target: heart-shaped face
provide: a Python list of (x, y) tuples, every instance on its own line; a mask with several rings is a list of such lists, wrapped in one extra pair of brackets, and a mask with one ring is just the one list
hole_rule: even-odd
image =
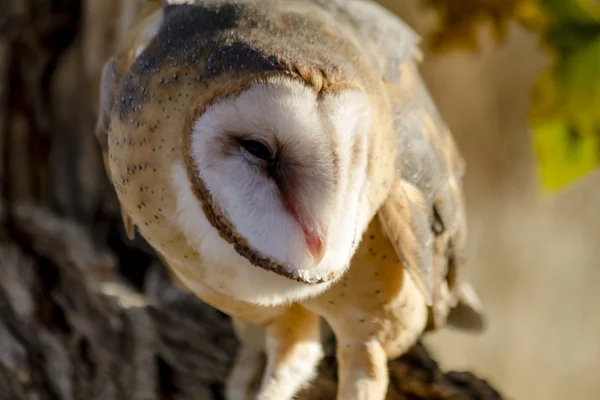
[[(236, 94), (216, 101), (196, 118), (191, 131), (185, 156), (195, 194), (214, 230), (229, 242), (239, 254), (252, 264), (305, 283), (326, 282), (338, 276), (348, 266), (358, 233), (365, 227), (357, 227), (367, 160), (367, 139), (370, 127), (370, 110), (368, 100), (359, 90), (348, 90), (319, 97), (313, 89), (302, 83), (287, 77), (256, 84)], [(211, 232), (193, 232), (193, 224), (191, 234), (206, 236)], [(201, 255), (210, 249), (202, 249)]]

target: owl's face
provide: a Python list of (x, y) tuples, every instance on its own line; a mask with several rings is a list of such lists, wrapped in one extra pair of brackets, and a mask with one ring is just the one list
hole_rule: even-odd
[[(262, 277), (260, 284), (264, 290), (272, 277), (275, 285), (298, 287), (300, 296), (325, 288), (332, 277), (337, 276), (347, 267), (368, 221), (364, 218), (367, 199), (365, 187), (371, 111), (368, 99), (360, 90), (350, 89), (320, 96), (309, 86), (285, 76), (258, 83), (234, 95), (217, 100), (205, 109), (193, 122), (187, 146), (188, 177), (195, 189), (196, 200), (204, 205), (202, 214), (180, 213), (180, 221), (187, 231), (187, 236), (192, 235), (202, 257), (219, 265), (226, 260), (237, 267), (238, 276), (249, 276), (254, 272)], [(185, 195), (180, 193), (178, 203), (179, 209), (186, 208)], [(275, 278), (273, 273), (264, 274), (265, 269), (283, 275)]]

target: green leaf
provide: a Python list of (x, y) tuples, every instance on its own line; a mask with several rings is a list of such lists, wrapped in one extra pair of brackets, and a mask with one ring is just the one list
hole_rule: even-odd
[(599, 136), (596, 132), (588, 131), (575, 131), (564, 118), (557, 118), (540, 123), (533, 124), (533, 130), (534, 146), (537, 158), (537, 169), (542, 186), (545, 190), (554, 191), (561, 189), (567, 185), (580, 178), (600, 164), (600, 143)]
[(539, 171), (542, 184), (546, 189), (558, 190), (593, 169), (600, 164), (600, 34), (593, 41), (580, 44), (579, 49), (556, 55), (555, 64), (538, 79), (534, 96), (530, 118)]
[(452, 49), (475, 49), (477, 26), (491, 21), (500, 40), (507, 21), (513, 18), (519, 21), (526, 27), (539, 33), (542, 47), (553, 58), (553, 63), (538, 79), (535, 86), (530, 113), (530, 121), (537, 160), (537, 166), (542, 187), (551, 191), (560, 189), (600, 165), (600, 0), (422, 0), (428, 5), (437, 9), (439, 18), (437, 29), (433, 31), (430, 38), (434, 50), (445, 51)]

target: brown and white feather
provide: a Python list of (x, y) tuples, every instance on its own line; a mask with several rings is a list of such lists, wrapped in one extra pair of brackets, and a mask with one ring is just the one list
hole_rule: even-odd
[[(418, 72), (418, 37), (411, 29), (382, 8), (366, 0), (197, 0), (163, 7), (153, 1), (119, 53), (110, 60), (103, 75), (101, 106), (97, 135), (106, 154), (107, 168), (122, 207), (125, 223), (134, 226), (163, 258), (178, 281), (205, 301), (234, 317), (238, 323), (264, 324), (275, 349), (302, 343), (314, 354), (309, 364), (280, 364), (278, 351), (270, 350), (273, 372), (287, 376), (297, 367), (308, 380), (320, 356), (320, 346), (314, 341), (315, 314), (328, 320), (349, 358), (368, 349), (373, 375), (370, 380), (347, 370), (340, 393), (370, 393), (376, 399), (385, 385), (381, 355), (395, 356), (406, 350), (425, 329), (428, 312), (434, 329), (452, 320), (452, 308), (461, 309), (454, 325), (472, 329), (482, 311), (472, 290), (462, 277), (466, 239), (466, 221), (462, 191), (463, 161)], [(248, 158), (239, 144), (244, 140), (259, 140), (276, 156), (273, 163)], [(282, 334), (296, 319), (311, 327), (303, 336)], [(309, 235), (323, 239), (324, 253), (315, 252), (306, 240)], [(279, 385), (270, 385), (268, 369), (263, 390), (288, 398)], [(297, 221), (309, 222), (311, 233)]]

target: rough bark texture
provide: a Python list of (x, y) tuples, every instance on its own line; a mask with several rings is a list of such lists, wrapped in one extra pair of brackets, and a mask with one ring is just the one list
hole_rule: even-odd
[[(0, 0), (0, 132), (1, 226), (0, 235), (0, 399), (223, 399), (223, 384), (237, 346), (228, 317), (173, 287), (162, 265), (141, 238), (129, 243), (122, 230), (114, 194), (106, 179), (93, 133), (98, 78), (101, 64), (138, 10), (140, 1), (94, 0)], [(391, 380), (388, 399), (501, 399), (500, 395), (484, 381), (469, 373), (443, 373), (420, 343), (406, 356), (390, 362)], [(299, 398), (308, 399), (335, 399), (335, 344), (330, 336), (319, 379)]]

